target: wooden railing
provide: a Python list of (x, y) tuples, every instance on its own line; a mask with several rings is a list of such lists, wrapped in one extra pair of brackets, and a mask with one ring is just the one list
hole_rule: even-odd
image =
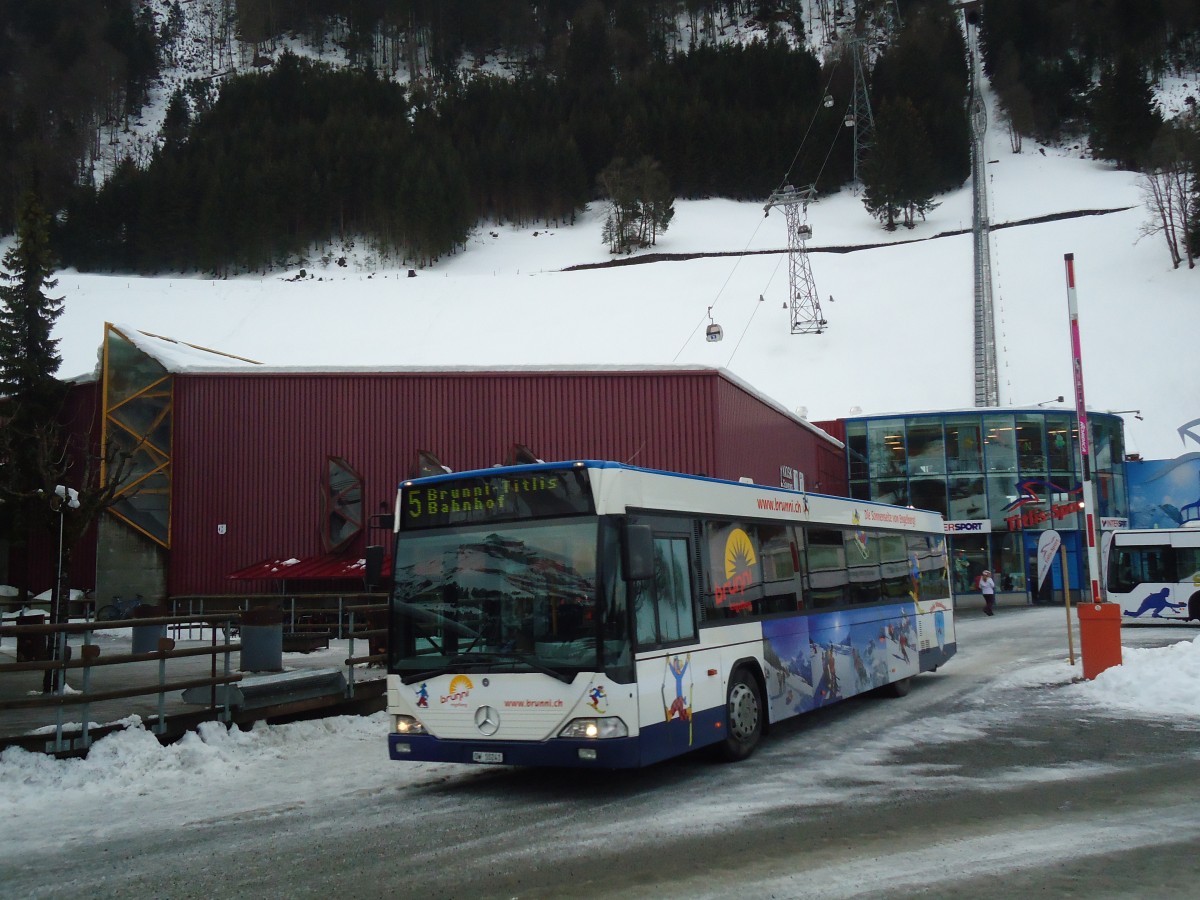
[(267, 608), (281, 609), (284, 614), (285, 632), (328, 631), (337, 639), (349, 638), (352, 609), (363, 615), (386, 609), (386, 594), (379, 592), (361, 592), (356, 593), (200, 595), (177, 595), (168, 600), (173, 615), (203, 616), (210, 613), (243, 613), (250, 609)]
[[(19, 657), (22, 643), (35, 650), (23, 661), (0, 665), (0, 677), (21, 672), (41, 671), (49, 673), (45, 681), (53, 686), (49, 692), (20, 697), (0, 690), (0, 712), (36, 709), (54, 711), (54, 735), (44, 748), (51, 753), (86, 749), (94, 739), (89, 721), (90, 707), (95, 703), (141, 696), (158, 695), (158, 716), (153, 729), (161, 735), (166, 727), (166, 695), (171, 692), (207, 686), (212, 688), (208, 714), (227, 723), (231, 720), (228, 698), (231, 691), (217, 689), (238, 682), (243, 676), (235, 671), (231, 654), (242, 652), (239, 636), (243, 617), (253, 618), (253, 611), (269, 609), (281, 612), (283, 637), (324, 636), (347, 640), (346, 700), (355, 700), (356, 674), (361, 667), (382, 665), (386, 660), (386, 605), (383, 594), (332, 594), (285, 597), (277, 595), (212, 596), (175, 597), (166, 607), (173, 614), (111, 621), (78, 621), (67, 624), (0, 624), (0, 636), (17, 636)], [(101, 667), (158, 660), (160, 666), (156, 683), (102, 691), (94, 690), (92, 673)], [(100, 631), (130, 629), (160, 629), (174, 636), (155, 638), (151, 630), (151, 647), (139, 647), (135, 631), (134, 649), (151, 651), (103, 655), (93, 636)], [(168, 661), (210, 655), (212, 662), (208, 678), (168, 678)], [(78, 693), (64, 689), (68, 671), (82, 674), (82, 691)], [(177, 640), (210, 640), (209, 646), (176, 648)], [(71, 647), (79, 657), (71, 660), (67, 637), (83, 635), (83, 644)], [(82, 724), (63, 720), (68, 709), (79, 709)], [(224, 655), (223, 671), (218, 672), (218, 657)]]
[[(349, 637), (348, 658), (346, 659), (348, 688), (353, 697), (355, 666), (360, 665), (381, 665), (386, 663), (386, 651), (388, 630), (386, 626), (387, 603), (376, 603), (346, 607), (349, 617)], [(356, 656), (354, 652), (356, 639), (366, 639), (368, 643), (368, 655)], [(366, 628), (356, 628), (356, 617), (362, 617), (358, 619)]]
[[(17, 637), (19, 654), (22, 642), (34, 645), (36, 658), (0, 665), (0, 677), (21, 672), (44, 671), (53, 687), (50, 692), (24, 697), (0, 697), (0, 710), (53, 709), (56, 717), (53, 739), (44, 748), (52, 752), (86, 749), (92, 741), (89, 711), (92, 704), (111, 700), (154, 695), (158, 696), (158, 717), (153, 729), (158, 734), (165, 732), (166, 720), (166, 693), (199, 687), (212, 687), (209, 711), (226, 723), (230, 722), (229, 691), (220, 692), (224, 699), (218, 704), (218, 686), (237, 683), (243, 675), (233, 671), (231, 655), (241, 650), (241, 644), (230, 640), (231, 625), (238, 616), (217, 614), (201, 618), (173, 616), (94, 622), (0, 626), (0, 635)], [(154, 651), (103, 656), (100, 645), (93, 642), (94, 633), (114, 629), (160, 628), (185, 624), (207, 628), (211, 636), (211, 646), (176, 649), (175, 639), (160, 636)], [(154, 683), (100, 691), (91, 690), (92, 674), (96, 668), (158, 660), (158, 676)], [(211, 671), (208, 677), (168, 680), (167, 661), (198, 656), (212, 657)], [(77, 670), (82, 671), (82, 691), (68, 693), (66, 673)], [(72, 659), (67, 638), (71, 634), (84, 636), (78, 659)], [(80, 723), (64, 723), (64, 712), (69, 707), (80, 707)], [(217, 659), (224, 656), (223, 673), (217, 673)]]

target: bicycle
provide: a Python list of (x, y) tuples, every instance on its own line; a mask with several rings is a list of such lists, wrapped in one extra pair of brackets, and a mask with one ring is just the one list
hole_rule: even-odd
[(119, 595), (114, 595), (113, 602), (99, 609), (96, 616), (97, 621), (114, 621), (132, 618), (134, 610), (145, 602), (141, 594), (137, 594), (134, 599), (124, 599)]

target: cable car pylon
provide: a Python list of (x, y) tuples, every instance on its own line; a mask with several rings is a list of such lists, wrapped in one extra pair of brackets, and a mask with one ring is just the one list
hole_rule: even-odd
[(849, 40), (848, 47), (852, 62), (854, 81), (852, 101), (844, 122), (845, 126), (852, 129), (853, 137), (853, 154), (852, 189), (855, 196), (861, 192), (863, 183), (861, 173), (863, 159), (873, 143), (874, 131), (874, 121), (864, 63), (866, 48), (865, 40), (859, 35)]
[(788, 236), (790, 329), (792, 334), (822, 334), (828, 324), (822, 311), (807, 253), (806, 241), (812, 236), (812, 228), (807, 221), (807, 206), (817, 197), (814, 184), (801, 189), (785, 185), (772, 193), (763, 208), (766, 215), (775, 207), (782, 209), (788, 229)]

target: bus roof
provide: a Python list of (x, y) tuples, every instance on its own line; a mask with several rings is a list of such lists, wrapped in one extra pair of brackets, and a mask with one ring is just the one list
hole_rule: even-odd
[(690, 474), (637, 467), (611, 461), (583, 459), (493, 467), (403, 480), (400, 487), (436, 485), (474, 478), (516, 477), (570, 468), (587, 468), (598, 514), (622, 514), (632, 511), (662, 511), (785, 520), (865, 528), (876, 527), (943, 534), (943, 517), (936, 512), (777, 487)]

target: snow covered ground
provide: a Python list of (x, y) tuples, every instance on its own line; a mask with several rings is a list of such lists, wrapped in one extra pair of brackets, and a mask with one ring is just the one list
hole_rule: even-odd
[[(49, 808), (65, 824), (63, 833), (78, 839), (105, 820), (110, 805), (139, 797), (154, 798), (154, 802), (138, 806), (137, 821), (120, 827), (149, 832), (185, 824), (202, 809), (205, 819), (273, 809), (293, 793), (280, 785), (303, 786), (304, 795), (312, 801), (346, 792), (346, 773), (354, 772), (354, 791), (403, 791), (406, 786), (432, 783), (477, 769), (451, 764), (390, 762), (386, 754), (387, 716), (380, 713), (366, 717), (336, 717), (285, 725), (258, 725), (247, 733), (211, 722), (174, 744), (165, 747), (134, 718), (127, 729), (98, 740), (85, 759), (61, 760), (11, 747), (0, 755), (0, 870), (26, 848), (45, 846), (46, 832), (39, 825)], [(996, 680), (995, 693), (1025, 688), (1052, 692), (1057, 703), (1081, 710), (1103, 710), (1106, 715), (1168, 720), (1200, 729), (1200, 638), (1181, 628), (1179, 641), (1153, 648), (1138, 647), (1139, 630), (1129, 634), (1121, 666), (1107, 669), (1092, 681), (1079, 681), (1078, 646), (1074, 667), (1063, 658), (1014, 669)], [(955, 715), (930, 728), (928, 722), (916, 721), (870, 751), (881, 761), (889, 747), (952, 740), (983, 727), (990, 710), (981, 707), (976, 714)], [(835, 780), (839, 771), (859, 770), (870, 761), (859, 755), (839, 762), (834, 758), (822, 761), (822, 777)], [(878, 769), (872, 778), (908, 778), (906, 768)], [(946, 671), (962, 663), (956, 657)]]

